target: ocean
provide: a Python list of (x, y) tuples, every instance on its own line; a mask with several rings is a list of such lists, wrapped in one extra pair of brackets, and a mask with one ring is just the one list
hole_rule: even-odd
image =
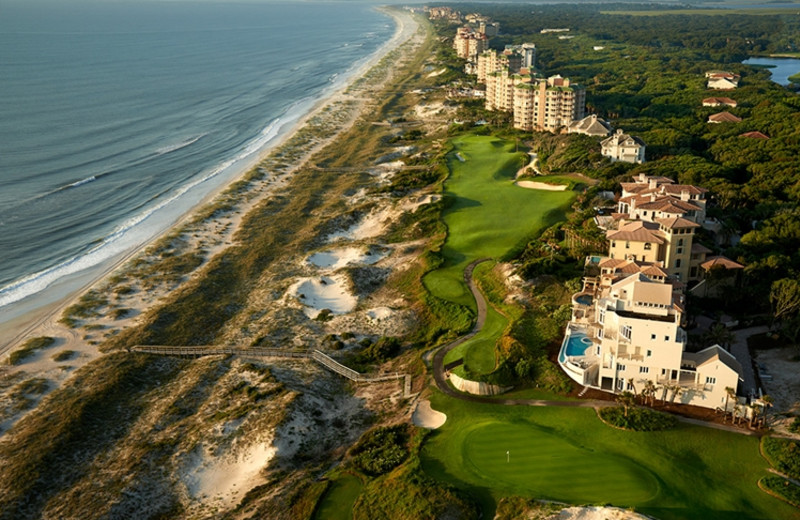
[(391, 37), (395, 29), (392, 19), (363, 2), (253, 2), (175, 1), (7, 0), (0, 3), (0, 289), (0, 309), (40, 293), (66, 277), (98, 265), (151, 239), (218, 187), (230, 181), (242, 164), (284, 132), (320, 99), (342, 85), (349, 74)]

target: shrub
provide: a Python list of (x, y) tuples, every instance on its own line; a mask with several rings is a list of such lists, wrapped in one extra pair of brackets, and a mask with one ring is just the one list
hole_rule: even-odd
[(380, 427), (366, 432), (352, 450), (354, 464), (365, 473), (372, 476), (385, 474), (401, 464), (409, 456), (409, 449), (408, 445), (409, 439), (407, 425), (396, 425), (388, 427)]
[(795, 417), (788, 427), (788, 430), (793, 433), (799, 433), (800, 431), (800, 417)]
[(629, 408), (626, 416), (624, 407), (606, 407), (599, 410), (600, 417), (607, 423), (616, 427), (628, 430), (639, 431), (655, 431), (671, 429), (676, 425), (677, 421), (673, 416), (646, 408)]
[(783, 473), (793, 478), (800, 478), (800, 445), (795, 441), (767, 436), (762, 439), (762, 449), (767, 459), (774, 468)]
[(785, 479), (778, 476), (768, 476), (761, 479), (759, 482), (760, 487), (778, 496), (784, 500), (797, 507), (800, 507), (800, 486), (795, 485)]
[(57, 362), (67, 361), (73, 357), (76, 352), (72, 350), (65, 350), (60, 352), (59, 352), (52, 356), (52, 359)]
[(9, 365), (15, 365), (19, 364), (32, 355), (35, 351), (49, 347), (55, 342), (55, 338), (44, 336), (29, 339), (18, 349), (14, 351), (9, 355), (8, 362)]

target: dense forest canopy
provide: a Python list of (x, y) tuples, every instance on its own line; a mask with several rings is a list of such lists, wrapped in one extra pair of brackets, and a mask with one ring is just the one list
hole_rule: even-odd
[[(796, 53), (800, 47), (800, 18), (794, 10), (774, 10), (774, 14), (699, 14), (690, 7), (620, 4), (541, 5), (458, 4), (461, 13), (479, 12), (500, 23), (501, 34), (490, 41), (491, 48), (503, 49), (506, 44), (536, 43), (538, 69), (546, 75), (560, 74), (587, 87), (587, 111), (604, 117), (615, 127), (642, 138), (647, 143), (647, 163), (642, 165), (612, 164), (599, 155), (599, 144), (582, 136), (534, 134), (532, 142), (550, 173), (579, 172), (600, 179), (599, 189), (613, 189), (639, 172), (668, 177), (711, 189), (709, 215), (720, 220), (727, 236), (742, 238), (723, 241), (722, 247), (707, 241), (716, 251), (746, 264), (746, 283), (723, 303), (730, 309), (754, 310), (754, 303), (764, 312), (770, 311), (769, 296), (774, 281), (800, 277), (800, 100), (795, 85), (785, 88), (769, 80), (769, 70), (741, 64), (747, 57)], [(704, 73), (718, 68), (741, 75), (739, 87), (731, 91), (708, 90)], [(743, 120), (738, 123), (708, 124), (708, 116), (726, 109)], [(734, 97), (737, 107), (703, 107), (702, 99), (714, 96)], [(754, 131), (764, 133), (769, 139), (749, 139), (741, 134)], [(569, 28), (569, 33), (540, 33), (544, 28)], [(456, 26), (440, 24), (443, 36)], [(589, 227), (587, 219), (566, 225)], [(504, 120), (494, 116), (489, 122), (499, 123)]]

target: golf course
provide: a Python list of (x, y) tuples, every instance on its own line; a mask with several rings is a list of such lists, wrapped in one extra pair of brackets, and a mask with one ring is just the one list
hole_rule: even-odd
[[(442, 249), (443, 263), (441, 267), (427, 274), (422, 282), (433, 295), (474, 309), (474, 301), (463, 280), (464, 268), (472, 261), (484, 257), (500, 259), (521, 247), (532, 237), (564, 217), (575, 196), (573, 191), (551, 191), (527, 189), (514, 185), (515, 174), (524, 163), (528, 155), (515, 151), (515, 142), (487, 136), (465, 136), (452, 140), (454, 150), (446, 157), (450, 174), (444, 185), (446, 205), (443, 218), (448, 230), (447, 238)], [(507, 319), (490, 307), (484, 329), (477, 336), (450, 352), (446, 358), (447, 363), (463, 358), (467, 367), (474, 373), (487, 373), (495, 369), (494, 344), (507, 325)]]
[(516, 495), (580, 504), (607, 503), (622, 507), (630, 507), (661, 519), (800, 519), (800, 511), (765, 494), (757, 486), (758, 479), (766, 475), (768, 464), (759, 454), (757, 438), (682, 423), (674, 430), (658, 432), (626, 432), (611, 428), (600, 422), (592, 408), (502, 406), (461, 401), (436, 392), (431, 399), (432, 407), (447, 414), (447, 422), (428, 437), (421, 453), (423, 469), (433, 478), (454, 485), (480, 500), (485, 517), (492, 517), (496, 501), (503, 496)]

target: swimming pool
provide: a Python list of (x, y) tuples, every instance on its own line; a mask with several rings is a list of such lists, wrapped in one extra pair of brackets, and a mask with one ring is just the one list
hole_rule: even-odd
[(593, 299), (591, 294), (588, 294), (584, 293), (586, 294), (581, 294), (575, 298), (575, 301), (580, 304), (588, 306), (592, 304)]
[(578, 332), (573, 330), (566, 341), (566, 345), (562, 349), (559, 359), (563, 364), (568, 356), (584, 356), (586, 349), (592, 345), (590, 338), (584, 332)]

